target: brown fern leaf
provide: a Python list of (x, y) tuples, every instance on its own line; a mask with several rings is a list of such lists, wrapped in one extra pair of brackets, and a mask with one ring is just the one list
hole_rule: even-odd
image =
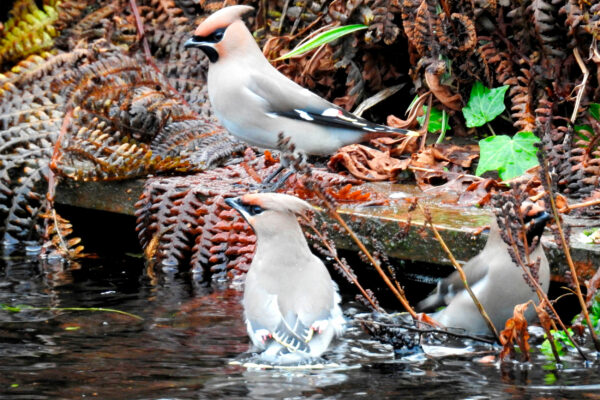
[[(171, 47), (157, 45), (152, 49), (158, 56), (158, 68), (147, 66), (143, 57), (125, 55), (122, 45), (112, 45), (110, 32), (120, 35), (127, 33), (119, 29), (129, 26), (127, 11), (122, 17), (127, 2), (113, 0), (97, 8), (79, 8), (69, 11), (59, 10), (59, 18), (69, 35), (58, 37), (70, 39), (56, 45), (70, 50), (29, 56), (0, 77), (0, 210), (5, 216), (5, 238), (7, 242), (36, 239), (44, 232), (37, 222), (38, 213), (46, 208), (43, 202), (47, 188), (48, 165), (66, 111), (71, 110), (58, 158), (56, 171), (68, 177), (84, 180), (122, 179), (167, 171), (196, 171), (208, 168), (241, 147), (224, 131), (200, 116), (208, 116), (204, 90), (192, 94), (189, 104), (179, 95), (172, 82), (182, 91), (193, 86), (204, 88), (204, 70), (194, 61), (184, 68), (190, 59), (186, 51), (181, 52), (184, 34), (180, 32), (177, 41), (170, 40)], [(172, 71), (168, 78), (159, 71)]]
[(29, 55), (38, 53), (53, 46), (53, 39), (57, 34), (54, 24), (58, 19), (58, 12), (56, 8), (57, 0), (47, 0), (43, 2), (41, 10), (36, 4), (35, 0), (18, 0), (11, 11), (11, 17), (4, 26), (4, 33), (0, 39), (0, 65), (17, 61)]
[[(263, 156), (259, 157), (247, 151), (244, 160), (234, 164), (185, 177), (157, 178), (148, 180), (140, 200), (136, 205), (137, 227), (140, 242), (144, 248), (155, 244), (154, 257), (166, 267), (189, 264), (196, 278), (201, 280), (233, 278), (247, 272), (254, 250), (255, 238), (251, 230), (239, 215), (227, 206), (224, 199), (248, 192), (248, 186), (256, 185), (279, 166)], [(371, 194), (353, 190), (351, 186), (359, 182), (355, 179), (313, 168), (313, 178), (332, 188), (343, 186), (341, 190), (331, 192), (345, 202), (362, 202), (372, 200)], [(301, 178), (290, 178), (284, 190), (302, 197), (311, 197), (315, 194), (305, 188)]]
[(43, 252), (44, 256), (49, 258), (54, 257), (58, 257), (73, 260), (89, 256), (83, 252), (84, 246), (80, 245), (81, 239), (77, 237), (70, 237), (73, 231), (71, 223), (56, 212), (53, 208), (47, 212), (43, 212), (38, 215), (46, 222), (45, 232), (44, 236), (47, 238), (43, 246)]
[[(560, 28), (561, 28), (556, 20), (557, 7), (553, 4), (545, 0), (532, 0), (530, 7), (534, 28), (545, 55), (544, 61), (550, 61), (555, 59), (564, 60), (566, 54), (561, 48), (560, 39), (561, 41)], [(557, 63), (548, 62), (544, 65), (546, 68), (547, 78), (551, 79), (556, 76), (554, 72), (556, 68)]]
[(386, 45), (390, 45), (395, 42), (400, 32), (400, 28), (394, 23), (393, 4), (394, 2), (390, 0), (376, 0), (369, 6), (373, 14), (373, 19), (365, 36), (365, 40), (367, 43), (371, 42), (376, 43), (382, 40)]
[(532, 88), (532, 74), (530, 70), (523, 68), (520, 70), (521, 74), (504, 82), (511, 85), (509, 92), (509, 96), (512, 104), (511, 109), (511, 115), (515, 121), (513, 125), (521, 131), (533, 131), (535, 128), (535, 117), (533, 113), (534, 103)]
[[(73, 71), (64, 78), (66, 82), (76, 82), (63, 90), (70, 104), (77, 105), (73, 113), (73, 120), (63, 144), (62, 157), (58, 170), (65, 175), (75, 179), (107, 180), (128, 178), (161, 172), (179, 170), (200, 170), (208, 167), (237, 148), (232, 138), (221, 129), (200, 119), (186, 106), (178, 103), (177, 99), (172, 95), (165, 79), (150, 67), (146, 67), (134, 59), (119, 55), (100, 60)], [(60, 85), (62, 81), (56, 81), (55, 85)]]

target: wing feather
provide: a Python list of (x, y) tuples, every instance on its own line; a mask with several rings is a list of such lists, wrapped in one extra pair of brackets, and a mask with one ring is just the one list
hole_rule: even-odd
[(397, 129), (372, 123), (360, 117), (356, 116), (311, 92), (284, 77), (276, 71), (278, 74), (255, 74), (249, 79), (248, 88), (253, 94), (261, 99), (264, 106), (264, 113), (271, 116), (279, 116), (296, 120), (301, 120), (329, 127), (348, 130), (358, 130), (374, 134), (415, 134), (411, 130)]

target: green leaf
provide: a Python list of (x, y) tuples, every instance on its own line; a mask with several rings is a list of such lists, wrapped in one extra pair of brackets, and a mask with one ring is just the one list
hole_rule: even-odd
[[(546, 385), (550, 385), (554, 384), (557, 380), (557, 377), (555, 373), (554, 372), (550, 372), (544, 376), (544, 381)], [(554, 368), (556, 368), (555, 365)]]
[[(433, 133), (441, 131), (443, 127), (445, 128), (442, 134), (445, 134), (450, 128), (448, 123), (449, 119), (449, 115), (434, 107), (433, 107), (431, 111), (428, 128), (428, 132)], [(423, 126), (427, 112), (427, 106), (423, 106), (423, 111), (424, 115), (416, 118), (421, 126)], [(443, 122), (446, 124), (443, 126)]]
[(80, 329), (82, 327), (78, 326), (68, 326), (64, 328), (67, 331), (75, 331)]
[[(578, 132), (582, 130), (592, 133), (594, 133), (594, 131), (592, 127), (589, 125), (585, 124), (583, 125), (574, 125), (574, 129), (577, 133)], [(589, 141), (589, 137), (585, 136), (585, 140)]]
[(599, 121), (600, 121), (600, 104), (596, 103), (591, 103), (589, 107), (589, 111), (591, 116), (595, 119)]
[[(554, 357), (550, 343), (548, 339), (546, 338), (542, 344), (540, 348), (540, 350), (544, 355), (550, 359), (554, 359)], [(553, 340), (556, 348), (559, 355), (559, 356), (563, 356), (565, 353), (565, 349), (561, 342), (557, 340)]]
[(506, 180), (522, 175), (528, 169), (538, 165), (538, 161), (536, 155), (537, 150), (534, 146), (534, 143), (541, 141), (531, 132), (519, 132), (511, 139), (509, 136), (503, 135), (492, 136), (479, 141), (480, 151), (480, 160), (475, 174), (479, 176), (488, 171), (497, 170), (501, 179)]
[(59, 311), (82, 311), (103, 312), (116, 313), (128, 316), (139, 320), (143, 320), (143, 318), (137, 315), (123, 311), (115, 309), (108, 308), (90, 307), (34, 307), (26, 305), (21, 305), (11, 306), (0, 302), (0, 310), (11, 312), (20, 312), (24, 310), (36, 310)]
[(274, 60), (276, 61), (283, 60), (291, 57), (300, 55), (320, 46), (331, 42), (343, 36), (361, 30), (366, 29), (368, 26), (361, 24), (356, 24), (354, 25), (349, 25), (337, 27), (319, 34), (307, 42), (298, 46), (291, 51)]
[(467, 127), (478, 127), (483, 125), (487, 122), (491, 121), (499, 115), (505, 110), (504, 99), (505, 94), (509, 86), (505, 85), (501, 87), (492, 89), (486, 88), (481, 82), (477, 82), (472, 86), (470, 97), (467, 105), (462, 111), (465, 118)]

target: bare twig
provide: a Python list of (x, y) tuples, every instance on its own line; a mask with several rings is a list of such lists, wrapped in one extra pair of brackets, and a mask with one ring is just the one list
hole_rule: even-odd
[(429, 94), (427, 111), (425, 117), (422, 130), (423, 132), (422, 139), (420, 145), (421, 152), (424, 148), (426, 143), (428, 130), (428, 127), (430, 120), (432, 106), (432, 102), (433, 96)]
[(306, 216), (302, 216), (306, 223), (321, 240), (321, 243), (326, 246), (329, 252), (332, 256), (340, 268), (343, 269), (347, 277), (350, 277), (354, 285), (358, 288), (361, 293), (369, 302), (375, 311), (382, 312), (384, 311), (377, 304), (365, 290), (359, 282), (354, 273), (352, 273), (346, 268), (344, 264), (339, 258), (335, 249), (331, 247), (330, 243), (323, 235)]
[(569, 204), (559, 210), (561, 213), (565, 213), (570, 211), (571, 210), (575, 209), (588, 207), (598, 205), (600, 205), (600, 199), (594, 199), (596, 200), (592, 200), (571, 205)]
[(354, 232), (341, 217), (335, 208), (335, 207), (330, 204), (329, 201), (319, 187), (316, 187), (315, 193), (326, 206), (329, 215), (335, 219), (346, 231), (351, 238), (365, 255), (390, 289), (413, 319), (417, 319), (418, 317), (406, 298), (394, 285), (378, 263)]
[(281, 31), (283, 27), (289, 5), (290, 0), (285, 0), (285, 1), (282, 13), (281, 14), (278, 29), (278, 35), (281, 35)]
[(578, 64), (584, 75), (581, 83), (574, 88), (579, 90), (578, 91), (574, 108), (571, 118), (571, 123), (575, 123), (578, 111), (585, 88), (589, 75), (589, 71), (586, 66), (579, 53), (578, 49), (576, 47), (573, 49), (573, 53)]
[(478, 336), (467, 334), (469, 333), (458, 333), (454, 331), (447, 329), (436, 328), (429, 324), (425, 322), (421, 321), (418, 322), (419, 325), (426, 325), (430, 328), (420, 328), (406, 324), (394, 324), (357, 318), (356, 321), (365, 324), (370, 324), (392, 328), (400, 328), (420, 333), (421, 334), (433, 333), (437, 333), (452, 336), (458, 338), (466, 339), (470, 339), (490, 344), (496, 343), (494, 340)]
[[(596, 350), (600, 352), (600, 341), (591, 322), (589, 314), (585, 300), (582, 294), (578, 276), (570, 252), (570, 248), (567, 242), (560, 220), (559, 212), (557, 208), (554, 193), (550, 192), (548, 197), (549, 197), (551, 208), (556, 224), (561, 241), (566, 260), (569, 267), (575, 289), (576, 294), (589, 329)], [(543, 174), (542, 178), (546, 180), (546, 185), (548, 188), (552, 188), (552, 178), (551, 178), (547, 168), (542, 168)], [(545, 157), (542, 162), (546, 162)]]
[(499, 335), (489, 316), (470, 288), (464, 271), (460, 265), (456, 260), (435, 226), (431, 220), (423, 206), (419, 203), (416, 203), (425, 217), (426, 222), (429, 224), (436, 238), (448, 256), (452, 264), (459, 274), (467, 292), (471, 298), (493, 334), (498, 342), (500, 343)]

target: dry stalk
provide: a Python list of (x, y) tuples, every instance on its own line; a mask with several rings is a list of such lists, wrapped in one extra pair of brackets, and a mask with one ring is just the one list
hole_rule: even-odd
[(369, 324), (392, 328), (399, 328), (420, 333), (421, 334), (439, 334), (446, 335), (462, 339), (470, 339), (490, 344), (495, 343), (493, 339), (478, 336), (465, 333), (460, 333), (446, 329), (438, 328), (423, 321), (419, 321), (419, 326), (424, 324), (428, 328), (420, 328), (416, 326), (405, 324), (395, 324), (357, 318), (356, 321), (366, 325)]
[[(541, 287), (538, 282), (533, 276), (530, 269), (525, 264), (521, 257), (515, 240), (512, 236), (511, 230), (506, 230), (510, 240), (510, 246), (512, 247), (517, 263), (522, 269), (524, 273), (527, 277), (527, 281), (533, 286), (540, 301), (540, 303), (544, 303), (548, 305), (554, 316), (552, 323), (555, 330), (557, 330), (554, 320), (558, 321), (561, 328), (575, 347), (584, 360), (588, 359), (581, 348), (569, 333), (567, 328), (560, 318), (552, 303), (549, 299), (546, 293)], [(530, 261), (529, 256), (528, 244), (526, 238), (526, 228), (520, 215), (519, 216), (523, 232), (524, 244), (528, 266)], [(547, 333), (549, 340), (553, 337)], [(551, 346), (555, 346), (553, 342)]]
[[(589, 329), (596, 351), (600, 351), (600, 341), (592, 325), (586, 303), (581, 291), (581, 289), (578, 277), (570, 252), (570, 248), (567, 242), (560, 220), (559, 212), (557, 208), (554, 194), (550, 189), (549, 198), (552, 212), (556, 223), (566, 260), (568, 264), (575, 288), (575, 292), (579, 301), (583, 313)], [(552, 181), (547, 168), (542, 168), (543, 172), (543, 179), (545, 179), (547, 187), (551, 189), (552, 187)], [(542, 161), (546, 162), (545, 157)]]
[(379, 264), (367, 249), (361, 241), (339, 214), (319, 188), (314, 192), (322, 201), (326, 206), (329, 215), (335, 219), (346, 231), (351, 238), (365, 255), (390, 289), (413, 319), (419, 319), (416, 313), (409, 303), (405, 296), (396, 288)]
[(561, 213), (566, 213), (574, 209), (583, 208), (598, 205), (600, 205), (600, 199), (596, 199), (588, 201), (584, 202), (578, 203), (572, 205), (568, 205), (564, 207), (559, 210)]
[[(550, 344), (553, 355), (557, 364), (560, 364), (561, 362), (560, 356), (556, 347), (556, 342), (555, 344), (554, 338), (550, 330), (546, 324), (542, 322), (542, 316), (538, 311), (534, 304), (534, 308), (538, 314), (539, 319), (542, 323), (540, 324), (544, 330), (547, 338)], [(542, 310), (542, 312), (547, 314), (545, 310)], [(543, 303), (539, 305), (543, 305)], [(541, 298), (540, 301), (542, 301)], [(551, 317), (550, 320), (552, 320)]]
[(581, 57), (577, 48), (573, 48), (573, 52), (578, 65), (584, 74), (581, 84), (577, 85), (575, 89), (578, 89), (578, 92), (573, 112), (571, 118), (571, 123), (575, 123), (578, 111), (585, 88), (589, 75), (589, 71), (585, 65)]
[(339, 267), (343, 269), (347, 277), (350, 277), (354, 285), (358, 288), (362, 295), (366, 299), (367, 299), (375, 311), (384, 312), (371, 297), (365, 290), (359, 282), (355, 275), (348, 270), (343, 263), (339, 258), (335, 249), (331, 247), (329, 241), (324, 238), (322, 234), (311, 222), (306, 216), (301, 216), (306, 222), (317, 236), (321, 239), (321, 243), (325, 246), (338, 265)]
[(457, 270), (466, 289), (491, 331), (494, 335), (498, 343), (500, 343), (499, 335), (487, 313), (472, 291), (467, 281), (467, 279), (463, 269), (457, 261), (434, 225), (428, 216), (429, 214), (421, 204), (417, 203), (418, 206), (424, 216), (426, 221), (432, 229), (436, 238), (448, 256), (453, 266)]
[(433, 95), (430, 94), (428, 98), (428, 105), (426, 114), (422, 129), (423, 133), (421, 142), (420, 146), (420, 150), (421, 152), (424, 148), (426, 143), (428, 131), (428, 128), (430, 120), (432, 105), (432, 101)]

